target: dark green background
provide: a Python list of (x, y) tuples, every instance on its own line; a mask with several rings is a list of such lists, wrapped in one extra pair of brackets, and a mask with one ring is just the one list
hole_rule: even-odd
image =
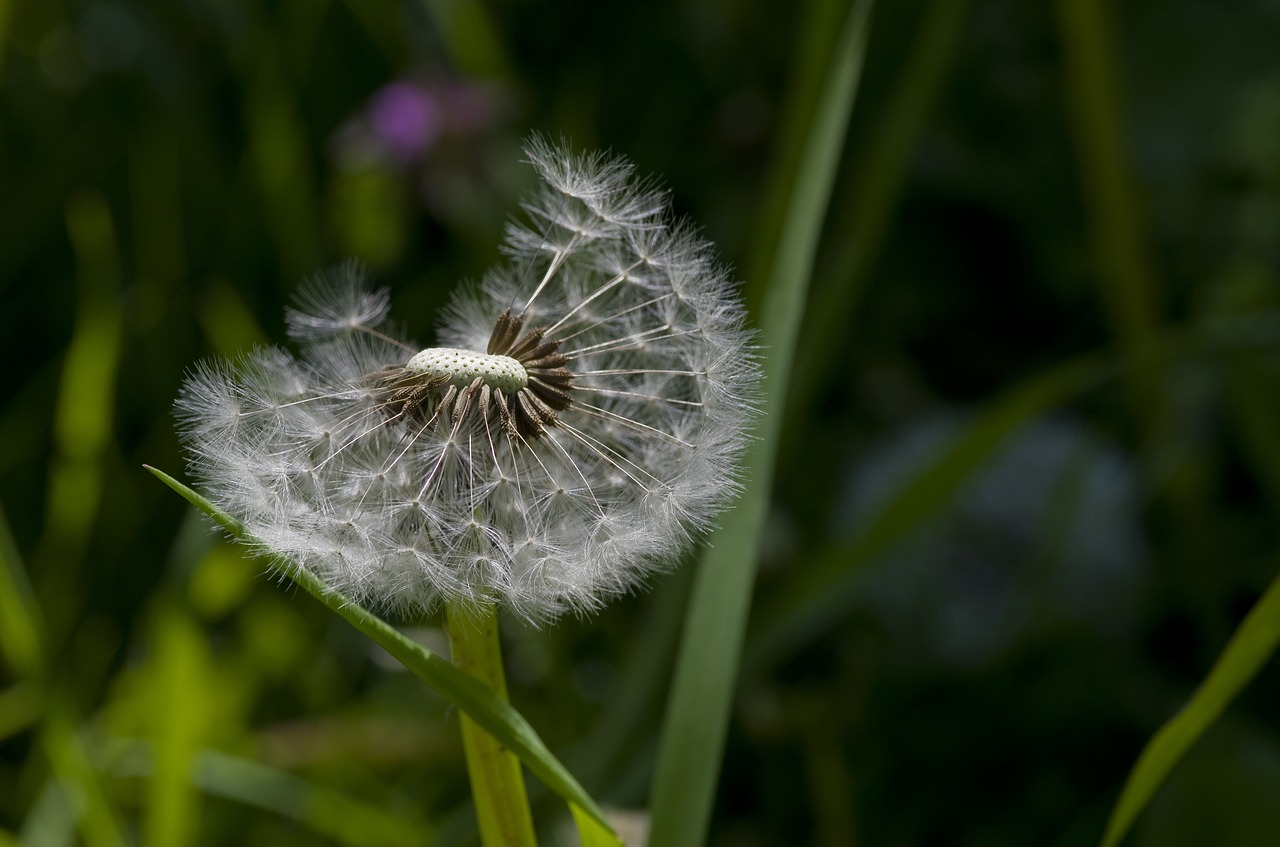
[[(873, 14), (867, 65), (826, 225), (794, 382), (745, 667), (711, 834), (714, 844), (1092, 844), (1141, 745), (1185, 700), (1280, 565), (1275, 539), (1280, 486), (1280, 3), (1182, 1), (1109, 3), (1110, 39), (1072, 38), (1070, 7), (1002, 0), (881, 2)], [(496, 261), (503, 223), (532, 177), (517, 161), (531, 131), (624, 155), (664, 182), (759, 299), (795, 133), (807, 120), (806, 74), (823, 63), (843, 11), (837, 4), (446, 2), (0, 0), (0, 385), (0, 500), (47, 624), (53, 705), (84, 730), (113, 813), (143, 841), (164, 798), (136, 752), (179, 708), (177, 737), (303, 778), (270, 781), (247, 803), (210, 789), (185, 799), (176, 828), (198, 844), (459, 843), (471, 828), (456, 718), (433, 693), (377, 658), (355, 633), (218, 539), (140, 465), (183, 471), (169, 405), (195, 360), (283, 341), (281, 311), (298, 281), (351, 255), (394, 289), (394, 317), (423, 340), (450, 288)], [(643, 808), (689, 568), (590, 619), (539, 632), (507, 628), (513, 701), (597, 799), (622, 808)], [(1178, 770), (1142, 820), (1134, 844), (1264, 844), (1280, 830), (1280, 680), (1273, 661)], [(891, 540), (850, 554), (849, 541), (910, 476), (938, 461), (967, 420), (1084, 357), (1098, 357), (1105, 373), (1013, 430), (952, 495), (919, 494)], [(399, 79), (436, 93), (463, 85), (491, 114), (403, 161), (357, 143), (377, 90)], [(12, 833), (40, 818), (58, 742), (0, 698), (0, 827)], [(829, 605), (821, 615), (794, 599), (811, 579)], [(789, 640), (770, 640), (771, 622), (806, 621)], [(306, 803), (328, 806), (340, 823), (317, 824)], [(7, 693), (19, 691), (20, 669), (0, 665)], [(364, 805), (348, 815), (327, 790)]]

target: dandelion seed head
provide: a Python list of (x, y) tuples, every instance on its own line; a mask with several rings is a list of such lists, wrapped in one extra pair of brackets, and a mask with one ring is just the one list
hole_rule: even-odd
[(451, 384), (457, 387), (466, 387), (477, 379), (492, 390), (513, 394), (527, 387), (529, 380), (528, 373), (520, 361), (508, 356), (479, 353), (465, 349), (445, 347), (437, 347), (423, 350), (411, 357), (405, 365), (405, 371), (423, 375), (430, 379), (442, 380), (442, 384)]
[(576, 155), (537, 139), (526, 150), (543, 183), (524, 205), (525, 220), (508, 227), (505, 263), (456, 295), (444, 314), (434, 347), (411, 344), (386, 325), (392, 304), (386, 292), (371, 288), (358, 266), (347, 264), (304, 285), (285, 319), (299, 353), (261, 349), (237, 361), (200, 364), (190, 374), (175, 404), (192, 471), (212, 501), (244, 523), (259, 550), (311, 570), (340, 592), (389, 612), (418, 616), (440, 605), (501, 606), (535, 623), (596, 609), (678, 559), (709, 528), (739, 490), (738, 465), (749, 425), (757, 413), (758, 368), (735, 284), (690, 226), (671, 221), (666, 194), (635, 178), (628, 162), (596, 154)]

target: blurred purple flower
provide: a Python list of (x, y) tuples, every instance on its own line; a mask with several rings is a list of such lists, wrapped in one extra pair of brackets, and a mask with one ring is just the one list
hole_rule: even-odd
[(470, 229), (503, 213), (509, 194), (494, 190), (512, 156), (513, 141), (504, 128), (517, 108), (513, 90), (499, 82), (411, 75), (395, 78), (377, 89), (337, 128), (328, 142), (334, 173), (331, 216), (347, 252), (358, 255), (377, 267), (389, 263), (401, 252), (408, 234), (410, 203), (447, 226)]
[(502, 122), (508, 107), (506, 92), (500, 87), (481, 83), (456, 81), (421, 82), (401, 78), (385, 85), (373, 93), (363, 108), (339, 130), (334, 139), (339, 161), (369, 164), (370, 160), (403, 167), (425, 163), (437, 148), (451, 139), (469, 140), (484, 134)]
[(374, 135), (391, 154), (404, 161), (412, 160), (423, 154), (435, 141), (442, 131), (443, 117), (441, 105), (433, 92), (412, 83), (397, 81), (387, 85), (374, 94), (369, 107), (369, 119)]

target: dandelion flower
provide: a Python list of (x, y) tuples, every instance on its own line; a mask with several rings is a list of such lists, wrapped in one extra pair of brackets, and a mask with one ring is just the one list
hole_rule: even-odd
[(735, 285), (691, 227), (672, 221), (665, 195), (633, 177), (630, 164), (601, 156), (575, 156), (537, 139), (526, 150), (543, 183), (524, 207), (527, 219), (508, 228), (507, 262), (455, 296), (438, 331), (438, 346), (423, 348), (401, 340), (387, 327), (388, 293), (368, 288), (358, 267), (347, 265), (306, 285), (285, 317), (300, 356), (278, 349), (258, 350), (236, 363), (201, 363), (188, 378), (175, 405), (193, 471), (211, 500), (243, 523), (261, 551), (303, 566), (349, 597), (394, 613), (417, 615), (444, 604), (489, 609), (499, 605), (533, 622), (593, 609), (679, 558), (737, 493), (737, 464), (756, 408), (758, 370)]

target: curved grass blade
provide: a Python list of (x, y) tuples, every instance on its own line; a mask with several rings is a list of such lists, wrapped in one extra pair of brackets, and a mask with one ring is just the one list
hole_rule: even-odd
[[(604, 847), (621, 844), (608, 825), (600, 808), (549, 750), (521, 714), (482, 684), (443, 658), (429, 651), (369, 611), (332, 589), (314, 574), (289, 562), (277, 560), (275, 564), (281, 572), (327, 607), (377, 643), (396, 659), (516, 754), (530, 771), (569, 804), (576, 818), (582, 813), (594, 820), (599, 831), (595, 833), (581, 832), (584, 845)], [(151, 473), (240, 540), (251, 538), (241, 523), (180, 482), (155, 468), (144, 466)]]
[(38, 676), (44, 671), (44, 621), (11, 532), (4, 509), (0, 505), (0, 655), (9, 668), (11, 678), (24, 679)]
[(708, 829), (755, 574), (759, 539), (768, 505), (790, 375), (817, 246), (862, 69), (871, 10), (870, 0), (857, 0), (847, 14), (814, 116), (805, 138), (760, 317), (763, 343), (770, 353), (764, 363), (768, 413), (761, 424), (746, 457), (749, 485), (739, 505), (726, 517), (699, 565), (689, 606), (652, 789), (650, 843), (673, 847), (702, 844)]
[(1119, 843), (1160, 786), (1189, 749), (1223, 712), (1225, 708), (1266, 663), (1280, 642), (1280, 577), (1277, 577), (1241, 624), (1206, 678), (1185, 706), (1154, 735), (1140, 755), (1123, 789), (1106, 827), (1101, 843), (1102, 847), (1113, 847)]
[[(1179, 760), (1271, 656), (1280, 642), (1280, 577), (1276, 578), (1237, 630), (1213, 669), (1185, 707), (1150, 739), (1126, 783), (1105, 830), (1102, 843), (1108, 846), (1118, 844)], [(1277, 383), (1264, 358), (1255, 355), (1245, 346), (1228, 360), (1232, 370), (1228, 384), (1232, 410), (1249, 458), (1275, 509), (1280, 507), (1280, 411), (1275, 402)], [(1275, 346), (1265, 320), (1260, 324), (1232, 322), (1230, 329), (1222, 327), (1224, 339), (1261, 341), (1264, 349)]]

